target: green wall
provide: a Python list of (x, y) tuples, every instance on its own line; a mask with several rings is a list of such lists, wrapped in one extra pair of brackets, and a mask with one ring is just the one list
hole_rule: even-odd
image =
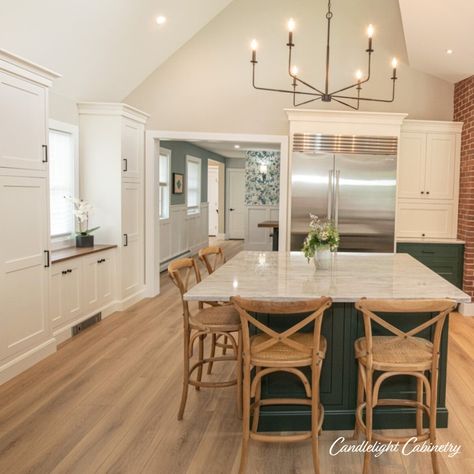
[[(171, 173), (180, 173), (184, 175), (184, 181), (186, 184), (186, 155), (190, 155), (202, 159), (201, 180), (201, 202), (207, 202), (208, 161), (209, 159), (226, 164), (226, 159), (220, 155), (206, 150), (188, 142), (178, 141), (168, 141), (162, 140), (160, 144), (161, 147), (171, 150)], [(171, 205), (176, 205), (185, 204), (185, 193), (181, 194), (175, 194), (171, 193)]]

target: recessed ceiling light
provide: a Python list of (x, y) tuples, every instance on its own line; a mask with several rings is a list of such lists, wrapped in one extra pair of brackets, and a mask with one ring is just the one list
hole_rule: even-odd
[(162, 24), (166, 23), (167, 19), (165, 16), (161, 15), (156, 18), (156, 23), (159, 25), (164, 25)]
[(453, 54), (453, 50), (451, 49), (447, 49), (446, 52), (446, 54), (450, 55)]
[(240, 145), (236, 144), (234, 146), (235, 149), (240, 149)]

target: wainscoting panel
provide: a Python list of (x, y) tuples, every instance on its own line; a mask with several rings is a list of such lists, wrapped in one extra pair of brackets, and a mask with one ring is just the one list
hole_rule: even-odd
[(273, 229), (267, 228), (259, 228), (258, 223), (268, 220), (278, 220), (279, 212), (278, 206), (248, 206), (246, 214), (246, 233), (244, 246), (246, 250), (251, 250), (272, 251), (272, 237)]
[(201, 248), (208, 245), (208, 203), (201, 203), (199, 214), (187, 215), (187, 210), (185, 205), (174, 205), (170, 206), (170, 218), (160, 222), (160, 259), (161, 269), (163, 270), (170, 260), (179, 256), (194, 254)]

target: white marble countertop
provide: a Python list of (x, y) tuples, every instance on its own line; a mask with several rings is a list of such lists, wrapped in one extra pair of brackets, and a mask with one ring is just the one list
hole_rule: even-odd
[(432, 243), (441, 244), (465, 244), (465, 241), (458, 239), (441, 239), (419, 238), (418, 239), (412, 238), (397, 238), (396, 241), (398, 243), (424, 243), (428, 244)]
[(312, 261), (308, 263), (301, 252), (272, 252), (242, 251), (212, 274), (189, 290), (185, 295), (185, 300), (226, 301), (237, 295), (265, 300), (285, 301), (328, 296), (335, 302), (354, 302), (360, 298), (409, 299), (450, 298), (460, 303), (472, 301), (469, 296), (440, 276), (407, 254), (341, 253), (333, 254), (330, 268), (316, 270)]

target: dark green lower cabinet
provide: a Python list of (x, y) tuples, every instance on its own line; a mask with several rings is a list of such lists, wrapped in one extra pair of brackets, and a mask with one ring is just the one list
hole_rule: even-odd
[[(350, 303), (335, 303), (330, 310), (326, 312), (323, 322), (323, 333), (328, 342), (326, 358), (323, 364), (320, 388), (321, 400), (325, 410), (325, 418), (323, 428), (327, 430), (353, 430), (355, 417), (357, 378), (357, 364), (354, 357), (354, 341), (363, 335), (363, 325), (361, 316)], [(262, 408), (258, 430), (267, 431), (297, 431), (310, 429), (310, 407), (292, 406), (273, 406)], [(294, 376), (284, 373), (276, 373), (266, 377), (262, 385), (262, 397), (305, 397), (301, 382)], [(415, 410), (411, 408), (397, 407), (381, 407), (375, 410), (374, 421), (374, 428), (407, 428), (415, 426)], [(381, 397), (390, 398), (416, 398), (416, 383), (413, 378), (401, 376), (382, 383)], [(448, 413), (445, 404), (447, 337), (447, 324), (442, 337), (438, 401), (438, 427), (447, 427)], [(297, 322), (297, 317), (274, 315), (257, 315), (261, 320), (280, 332)], [(385, 319), (397, 318), (396, 324), (406, 331), (430, 318), (430, 313), (409, 318), (391, 315), (384, 315)], [(430, 338), (431, 334), (429, 329), (419, 335)], [(374, 328), (374, 335), (384, 334)]]
[(428, 243), (397, 243), (397, 253), (407, 253), (412, 256), (457, 287), (462, 289), (463, 275), (464, 244), (450, 244)]

